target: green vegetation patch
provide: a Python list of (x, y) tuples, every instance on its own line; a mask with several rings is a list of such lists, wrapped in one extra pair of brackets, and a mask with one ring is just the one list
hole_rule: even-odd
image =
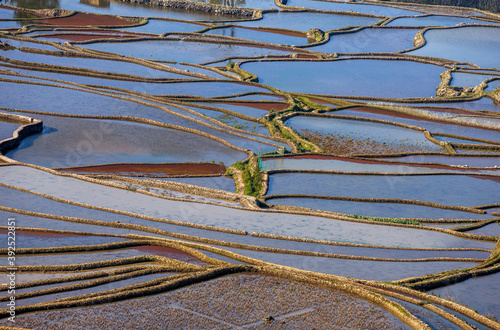
[(374, 221), (390, 223), (395, 223), (413, 225), (420, 225), (419, 221), (410, 220), (395, 218), (391, 218), (373, 217), (369, 217), (353, 214), (349, 214), (351, 215), (346, 215), (346, 216), (351, 218), (358, 219)]
[[(247, 195), (256, 197), (260, 195), (260, 191), (262, 190), (262, 174), (261, 169), (256, 160), (256, 157), (253, 157), (249, 162), (245, 163), (239, 161), (233, 164), (231, 167), (241, 172), (241, 177), (243, 181), (244, 187), (244, 194)], [(234, 171), (230, 168), (226, 171), (226, 175), (234, 175)]]

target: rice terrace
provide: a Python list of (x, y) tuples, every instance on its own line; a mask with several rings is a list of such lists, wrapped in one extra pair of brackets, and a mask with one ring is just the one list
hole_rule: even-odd
[(4, 0), (0, 2), (0, 206), (1, 328), (50, 329), (500, 329), (500, 6), (497, 1), (377, 0)]

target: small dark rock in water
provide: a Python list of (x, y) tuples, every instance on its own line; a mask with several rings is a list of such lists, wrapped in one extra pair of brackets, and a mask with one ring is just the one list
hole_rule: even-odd
[(275, 320), (272, 316), (268, 316), (264, 318), (263, 321), (269, 323), (273, 322)]

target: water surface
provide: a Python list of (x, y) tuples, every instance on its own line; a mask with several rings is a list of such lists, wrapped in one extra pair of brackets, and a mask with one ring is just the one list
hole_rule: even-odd
[(484, 90), (488, 92), (493, 92), (495, 89), (500, 87), (500, 80), (496, 80), (492, 82), (490, 82), (488, 83), (488, 87)]
[(418, 200), (447, 205), (474, 206), (496, 203), (500, 197), (499, 183), (495, 181), (495, 176), (491, 180), (486, 177), (481, 178), (464, 175), (439, 175), (395, 176), (327, 174), (299, 173), (280, 173), (270, 175), (268, 194), (296, 194), (319, 195), (371, 198), (394, 198)]
[(266, 13), (262, 20), (243, 22), (239, 22), (238, 25), (252, 27), (265, 27), (287, 29), (306, 32), (310, 29), (318, 28), (324, 31), (332, 30), (349, 26), (362, 26), (371, 25), (379, 21), (381, 19), (368, 17), (358, 16), (341, 15), (307, 12), (279, 12), (277, 13)]
[[(422, 118), (415, 117), (411, 118), (406, 118), (405, 114), (392, 113), (394, 116), (388, 113), (380, 114), (375, 113), (351, 110), (342, 110), (334, 112), (334, 114), (358, 117), (383, 120), (395, 122), (423, 128), (432, 133), (445, 133), (457, 135), (470, 138), (474, 138), (500, 142), (500, 130), (496, 129), (486, 129), (469, 126), (465, 124), (443, 122)], [(435, 117), (443, 117), (446, 119), (455, 119), (457, 122), (459, 118), (466, 120), (467, 117), (461, 117), (451, 113), (432, 112)], [(492, 119), (488, 118), (484, 118), (484, 121), (491, 121)], [(469, 117), (472, 119), (477, 120), (477, 117)], [(495, 127), (493, 118), (492, 127)], [(440, 137), (436, 137), (436, 139), (441, 139)]]
[(224, 44), (192, 42), (184, 41), (169, 41), (171, 40), (159, 41), (154, 40), (152, 41), (128, 42), (106, 43), (95, 43), (81, 46), (85, 48), (121, 54), (127, 56), (131, 56), (139, 58), (167, 61), (196, 63), (197, 64), (221, 60), (227, 57), (248, 57), (273, 54), (273, 55), (288, 54), (289, 52), (280, 50)]
[(312, 257), (289, 255), (277, 254), (254, 251), (240, 250), (228, 248), (228, 250), (250, 257), (269, 262), (305, 270), (356, 278), (360, 279), (382, 281), (393, 281), (409, 277), (421, 276), (422, 275), (460, 268), (473, 267), (478, 265), (474, 263), (456, 262), (386, 262), (335, 259), (319, 257)]
[(373, 28), (367, 28), (358, 32), (350, 33), (335, 34), (330, 36), (330, 41), (326, 44), (310, 48), (309, 49), (314, 51), (323, 52), (331, 54), (336, 52), (341, 53), (362, 53), (385, 52), (396, 52), (411, 48), (413, 47), (413, 39), (419, 29), (395, 29)]
[(17, 124), (8, 122), (0, 121), (0, 141), (3, 141), (1, 140), (12, 138), (13, 136), (14, 131), (20, 127), (20, 124)]
[[(66, 66), (72, 68), (82, 68), (105, 72), (109, 72), (133, 75), (149, 78), (186, 78), (186, 76), (154, 69), (137, 64), (120, 61), (72, 57), (54, 56), (50, 55), (38, 54), (26, 52), (22, 52), (18, 50), (10, 50), (6, 52), (2, 52), (2, 56), (21, 61), (54, 65)], [(38, 44), (34, 44), (30, 47), (38, 48)]]
[(284, 34), (273, 33), (269, 31), (258, 31), (246, 29), (235, 27), (229, 27), (227, 28), (222, 28), (211, 30), (206, 32), (206, 34), (217, 35), (245, 39), (262, 42), (285, 45), (304, 45), (309, 42), (305, 36), (301, 37), (288, 35)]
[[(10, 184), (58, 197), (90, 204), (144, 214), (145, 215), (215, 226), (226, 228), (235, 228), (252, 232), (259, 232), (310, 238), (373, 244), (380, 245), (431, 247), (491, 246), (490, 243), (470, 241), (439, 233), (412, 229), (344, 222), (316, 217), (273, 213), (261, 213), (256, 218), (254, 212), (227, 208), (220, 206), (166, 200), (128, 191), (93, 184), (70, 178), (57, 177), (34, 169), (16, 166), (0, 167), (3, 183)], [(157, 227), (159, 223), (148, 221), (150, 226)]]
[(449, 210), (434, 208), (416, 205), (412, 205), (388, 203), (379, 203), (357, 202), (341, 201), (321, 199), (301, 198), (285, 198), (281, 199), (271, 199), (267, 203), (282, 205), (290, 205), (304, 207), (316, 210), (323, 210), (327, 211), (361, 215), (371, 217), (398, 218), (447, 219), (484, 219), (491, 218), (491, 215), (485, 214), (485, 215)]
[(478, 313), (488, 316), (493, 316), (498, 319), (500, 318), (500, 303), (497, 298), (500, 293), (498, 285), (497, 285), (500, 280), (500, 272), (486, 276), (478, 277), (474, 277), (462, 282), (431, 290), (429, 293), (448, 299), (452, 298), (456, 302), (477, 310)]
[(304, 62), (300, 61), (278, 62), (255, 62), (243, 64), (242, 68), (257, 75), (260, 83), (270, 85), (279, 89), (294, 92), (333, 95), (352, 95), (394, 98), (427, 97), (435, 96), (435, 90), (440, 82), (439, 74), (444, 70), (440, 67), (426, 64), (403, 61), (363, 60), (344, 60), (338, 61)]
[[(222, 20), (231, 18), (231, 16), (195, 11), (191, 11), (180, 9), (168, 8), (160, 6), (152, 6), (119, 1), (110, 1), (109, 6), (95, 6), (77, 1), (73, 0), (60, 0), (57, 2), (53, 2), (53, 6), (47, 6), (47, 8), (58, 8), (100, 14), (128, 16), (154, 17), (173, 18), (191, 20)], [(31, 6), (22, 2), (16, 1), (19, 7), (31, 8)]]
[[(113, 237), (93, 236), (84, 236), (64, 234), (49, 233), (45, 232), (27, 231), (18, 230), (16, 233), (16, 248), (34, 248), (57, 247), (85, 245), (91, 245), (104, 244), (127, 241), (127, 239)], [(3, 232), (2, 229), (0, 236), (0, 241), (4, 242), (7, 247), (7, 231)]]
[(235, 184), (233, 178), (221, 177), (201, 177), (197, 178), (167, 178), (163, 180), (169, 181), (178, 182), (195, 185), (205, 187), (233, 192), (235, 192)]
[(497, 56), (500, 51), (500, 40), (498, 37), (500, 31), (499, 28), (477, 27), (463, 27), (454, 29), (442, 29), (430, 30), (423, 34), (428, 43), (423, 47), (409, 53), (413, 55), (428, 56), (450, 59), (457, 61), (474, 63), (484, 68), (496, 68), (500, 67), (500, 58)]
[(410, 17), (398, 18), (390, 22), (387, 26), (453, 26), (461, 24), (490, 24), (494, 25), (499, 23), (493, 23), (486, 21), (468, 18), (460, 17), (449, 16), (429, 15), (431, 16), (419, 17)]
[(407, 10), (380, 5), (363, 4), (343, 2), (322, 1), (306, 0), (291, 0), (286, 3), (290, 6), (305, 7), (315, 9), (337, 11), (343, 11), (348, 12), (352, 11), (360, 13), (383, 16), (417, 15), (421, 15), (421, 13)]
[(150, 19), (147, 24), (142, 25), (134, 27), (126, 28), (120, 28), (121, 31), (129, 31), (139, 33), (151, 33), (160, 35), (164, 33), (177, 32), (193, 32), (201, 30), (205, 28), (205, 25), (195, 24), (191, 24), (187, 22), (183, 22), (163, 20)]
[[(402, 174), (419, 173), (445, 173), (453, 172), (459, 169), (451, 167), (449, 168), (437, 168), (429, 166), (424, 166), (400, 164), (367, 163), (345, 159), (310, 159), (306, 158), (302, 159), (294, 158), (271, 158), (263, 161), (263, 167), (267, 170), (278, 169), (331, 170), (335, 171), (356, 172), (387, 173), (398, 173)], [(477, 170), (471, 169), (464, 171), (464, 168), (459, 168), (460, 172), (456, 171), (458, 173), (462, 173), (466, 174), (475, 172), (480, 173), (500, 174), (500, 171)], [(389, 157), (386, 161), (392, 161)], [(424, 157), (433, 157), (431, 156), (421, 156)], [(418, 156), (414, 156), (416, 159)]]
[(21, 161), (48, 167), (63, 167), (118, 163), (146, 163), (191, 162), (216, 160), (231, 164), (246, 157), (245, 153), (226, 147), (220, 143), (205, 137), (187, 132), (122, 121), (110, 121), (56, 117), (44, 117), (45, 126), (42, 135), (34, 135), (22, 141), (19, 147), (7, 153), (8, 157)]
[[(451, 82), (451, 86), (470, 87), (474, 87), (479, 85), (484, 81), (489, 78), (491, 78), (491, 76), (485, 75), (479, 75), (457, 72), (452, 73), (453, 78)], [(490, 85), (495, 83), (491, 83), (487, 85)]]
[(330, 134), (344, 136), (354, 139), (361, 140), (369, 140), (380, 144), (384, 143), (389, 146), (417, 147), (429, 151), (441, 151), (440, 147), (427, 140), (422, 132), (406, 128), (385, 124), (343, 119), (316, 117), (302, 117), (298, 116), (292, 118), (286, 122), (288, 126), (296, 130), (300, 133), (306, 130), (313, 132), (318, 131), (325, 135)]

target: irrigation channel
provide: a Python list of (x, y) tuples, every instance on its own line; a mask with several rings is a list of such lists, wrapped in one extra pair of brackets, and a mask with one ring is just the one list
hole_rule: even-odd
[(33, 1), (0, 0), (0, 268), (3, 275), (0, 296), (0, 326), (40, 329), (91, 328), (116, 329), (291, 329), (500, 329), (500, 26), (500, 15), (476, 9), (373, 1), (251, 0), (228, 1), (72, 0)]

